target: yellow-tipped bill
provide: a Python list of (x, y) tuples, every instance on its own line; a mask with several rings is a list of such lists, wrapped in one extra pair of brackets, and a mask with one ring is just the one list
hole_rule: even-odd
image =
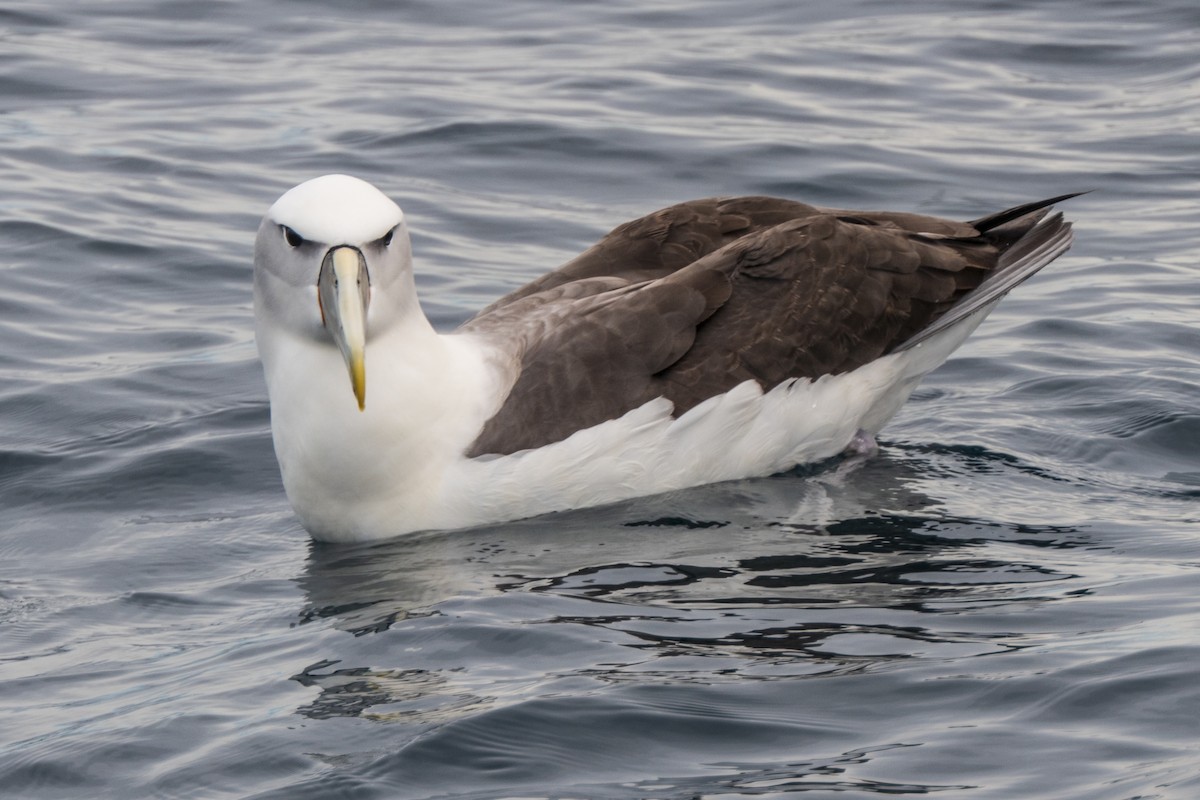
[(318, 294), (325, 325), (340, 349), (348, 367), (352, 388), (360, 410), (364, 410), (366, 389), (365, 361), (366, 315), (370, 297), (370, 281), (364, 257), (358, 249), (350, 246), (340, 246), (331, 249), (326, 255), (318, 278)]

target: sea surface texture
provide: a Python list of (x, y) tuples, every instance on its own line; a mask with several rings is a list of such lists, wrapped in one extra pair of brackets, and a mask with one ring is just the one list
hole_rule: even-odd
[[(0, 798), (611, 799), (943, 797), (954, 800), (1194, 800), (1200, 796), (1200, 13), (1196, 0), (665, 1), (156, 2), (7, 1), (0, 18)], [(372, 180), (408, 212), (425, 309), (441, 329), (574, 255), (618, 223), (685, 198), (769, 193), (837, 207), (898, 209), (968, 219), (1024, 201), (1091, 189), (1061, 207), (1076, 223), (1076, 247), (1010, 297), (883, 431), (879, 455), (536, 519), (355, 547), (314, 545), (289, 511), (272, 449), (268, 406), (253, 339), (251, 243), (264, 210), (292, 184), (333, 171)]]

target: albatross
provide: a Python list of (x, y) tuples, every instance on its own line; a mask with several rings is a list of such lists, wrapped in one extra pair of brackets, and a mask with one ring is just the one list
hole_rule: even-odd
[(256, 235), (254, 281), (256, 339), (267, 383), (274, 445), (287, 495), (303, 527), (317, 540), (347, 542), (381, 539), (424, 530), (468, 527), (606, 503), (713, 482), (767, 475), (873, 445), (873, 437), (899, 409), (922, 378), (946, 360), (1007, 292), (1062, 254), (1072, 242), (1071, 225), (1050, 207), (1074, 194), (1024, 204), (964, 223), (910, 213), (830, 209), (771, 197), (726, 197), (684, 202), (621, 225), (573, 260), (492, 303), (452, 333), (437, 333), (419, 306), (406, 216), (395, 203), (367, 181), (329, 174), (291, 188), (270, 207)]

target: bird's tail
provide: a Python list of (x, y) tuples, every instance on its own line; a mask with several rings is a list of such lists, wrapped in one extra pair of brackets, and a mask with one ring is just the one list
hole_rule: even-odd
[(980, 234), (980, 238), (1002, 251), (997, 266), (979, 285), (933, 323), (896, 348), (893, 352), (909, 349), (993, 305), (1015, 287), (1034, 275), (1068, 249), (1073, 241), (1072, 226), (1060, 213), (1049, 215), (1052, 205), (1084, 193), (1073, 193), (1024, 204), (989, 215), (970, 222)]

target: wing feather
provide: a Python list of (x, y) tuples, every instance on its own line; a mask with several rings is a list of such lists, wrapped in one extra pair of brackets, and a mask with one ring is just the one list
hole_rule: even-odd
[(700, 200), (667, 208), (619, 227), (573, 261), (491, 304), (461, 330), (487, 337), (509, 355), (515, 375), (509, 395), (470, 448), (468, 455), (505, 454), (549, 444), (664, 396), (671, 401), (677, 415), (750, 379), (769, 389), (787, 380), (847, 372), (892, 351), (910, 346), (982, 309), (1059, 255), (1070, 245), (1070, 226), (1058, 215), (1045, 219), (1047, 205), (1064, 198), (1021, 206), (968, 223), (894, 212), (853, 212), (817, 208), (792, 201), (750, 197)]

